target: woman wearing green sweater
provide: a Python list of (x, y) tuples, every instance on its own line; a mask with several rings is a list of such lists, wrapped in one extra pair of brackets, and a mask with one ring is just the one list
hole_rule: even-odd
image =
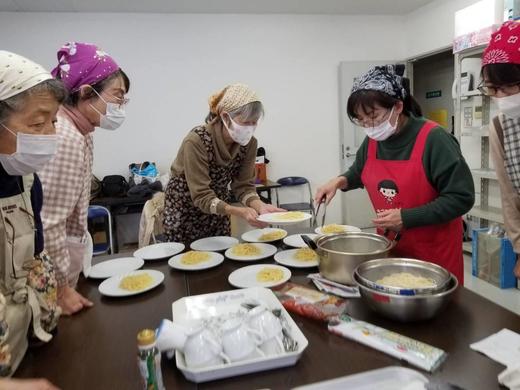
[(366, 74), (356, 80), (347, 104), (348, 117), (357, 125), (363, 127), (367, 135), (357, 153), (355, 162), (345, 173), (333, 179), (318, 189), (315, 200), (330, 202), (338, 189), (345, 191), (366, 187), (377, 216), (373, 221), (380, 234), (386, 231), (401, 232), (401, 238), (393, 252), (394, 256), (413, 258), (429, 261), (440, 265), (452, 272), (463, 284), (462, 227), (461, 216), (470, 210), (474, 203), (474, 186), (471, 173), (462, 155), (457, 140), (437, 124), (422, 117), (421, 109), (410, 94), (408, 80), (403, 77), (404, 66), (387, 65), (373, 68)]

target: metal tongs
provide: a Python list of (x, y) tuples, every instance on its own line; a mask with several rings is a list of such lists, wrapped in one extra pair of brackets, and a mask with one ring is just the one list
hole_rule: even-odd
[(318, 227), (317, 221), (318, 217), (318, 214), (321, 206), (323, 203), (323, 215), (321, 221), (321, 225), (318, 226), (323, 226), (325, 222), (326, 216), (326, 210), (327, 206), (326, 199), (325, 197), (322, 197), (318, 203), (317, 207), (314, 214), (313, 224), (312, 224), (314, 228)]

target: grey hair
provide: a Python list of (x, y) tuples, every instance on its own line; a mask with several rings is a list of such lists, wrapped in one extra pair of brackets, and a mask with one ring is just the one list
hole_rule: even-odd
[(0, 100), (0, 123), (4, 123), (9, 119), (10, 115), (23, 109), (27, 98), (32, 95), (47, 92), (51, 94), (60, 105), (64, 102), (67, 96), (67, 91), (61, 80), (52, 79), (48, 79), (22, 92), (4, 100)]
[[(243, 122), (255, 122), (262, 118), (265, 114), (263, 105), (260, 101), (256, 101), (244, 105), (234, 110), (229, 112), (232, 119), (239, 117), (241, 118)], [(205, 120), (207, 124), (208, 123), (215, 119), (217, 115), (213, 113), (209, 113)]]

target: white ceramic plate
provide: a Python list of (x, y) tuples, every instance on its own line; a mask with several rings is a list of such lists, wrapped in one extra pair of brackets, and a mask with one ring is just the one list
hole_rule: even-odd
[(228, 258), (232, 260), (243, 261), (254, 261), (262, 259), (267, 258), (274, 255), (277, 251), (276, 247), (270, 244), (258, 243), (254, 243), (254, 245), (260, 249), (261, 253), (257, 255), (251, 256), (242, 256), (236, 255), (232, 253), (233, 247), (226, 250), (225, 255)]
[(257, 219), (262, 222), (268, 223), (272, 225), (291, 225), (301, 223), (308, 220), (312, 218), (312, 214), (302, 212), (303, 215), (302, 218), (288, 220), (283, 218), (284, 213), (285, 214), (289, 212), (276, 212), (270, 213), (260, 215)]
[[(361, 229), (357, 227), (349, 225), (339, 225), (338, 223), (338, 226), (341, 226), (344, 230), (344, 232), (361, 232)], [(324, 235), (339, 234), (337, 233), (325, 233), (321, 230), (323, 226), (315, 229), (315, 233), (319, 234), (320, 235)], [(323, 225), (325, 226), (327, 226), (328, 225)]]
[[(282, 266), (270, 264), (258, 264), (240, 268), (231, 273), (228, 278), (229, 283), (235, 287), (241, 288), (260, 287), (264, 287), (268, 288), (280, 285), (288, 281), (291, 277), (291, 271), (287, 268)], [(284, 275), (282, 279), (278, 281), (268, 282), (259, 282), (257, 279), (257, 275), (263, 268), (276, 268), (282, 270)]]
[[(154, 270), (140, 270), (116, 276), (107, 279), (100, 284), (98, 288), (99, 292), (103, 295), (111, 297), (123, 297), (135, 295), (143, 293), (152, 289), (156, 287), (162, 283), (164, 279), (164, 275), (162, 272)], [(120, 288), (119, 285), (122, 279), (127, 276), (134, 275), (144, 274), (145, 273), (149, 274), (153, 279), (153, 283), (149, 286), (141, 290), (137, 291), (131, 291)]]
[[(283, 241), (285, 245), (297, 248), (302, 248), (307, 247), (307, 246), (301, 237), (302, 234), (294, 234), (284, 238)], [(320, 235), (312, 233), (311, 233), (309, 234), (305, 234), (315, 241), (318, 236)]]
[[(241, 236), (242, 240), (253, 243), (272, 242), (278, 241), (286, 237), (288, 232), (282, 229), (272, 228), (265, 228), (263, 229), (257, 229), (246, 232)], [(267, 233), (278, 232), (278, 231), (283, 233), (283, 236), (281, 238), (272, 240), (262, 240), (260, 239), (262, 235)]]
[(141, 248), (134, 252), (134, 257), (140, 258), (144, 260), (157, 260), (162, 259), (169, 258), (183, 251), (185, 247), (183, 243), (166, 242), (162, 243), (155, 244)]
[(290, 267), (301, 268), (316, 267), (319, 263), (319, 259), (317, 254), (315, 259), (310, 261), (303, 261), (296, 259), (295, 255), (298, 249), (291, 249), (289, 250), (282, 251), (275, 254), (274, 259), (278, 263)]
[(136, 270), (140, 269), (144, 264), (144, 260), (139, 258), (133, 257), (126, 257), (122, 258), (118, 258), (105, 261), (98, 263), (91, 267), (89, 272), (88, 277), (96, 279), (104, 279), (123, 274)]
[(239, 242), (239, 240), (233, 237), (227, 236), (217, 236), (213, 237), (209, 237), (197, 240), (193, 242), (190, 246), (192, 250), (207, 251), (222, 251), (227, 249), (231, 247)]
[(222, 254), (214, 252), (202, 251), (211, 255), (210, 259), (206, 261), (196, 264), (190, 265), (182, 263), (182, 258), (185, 254), (185, 253), (172, 257), (168, 262), (169, 266), (175, 269), (186, 271), (201, 270), (207, 269), (218, 266), (224, 261), (224, 257)]

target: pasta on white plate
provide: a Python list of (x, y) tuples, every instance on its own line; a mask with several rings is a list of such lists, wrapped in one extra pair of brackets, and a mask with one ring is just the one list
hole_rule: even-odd
[(317, 253), (313, 250), (309, 248), (301, 248), (295, 251), (294, 257), (296, 260), (304, 262), (309, 261), (317, 260), (319, 258), (318, 257)]
[(232, 253), (237, 256), (256, 256), (261, 255), (262, 251), (261, 249), (253, 244), (245, 243), (241, 244), (239, 244), (235, 245), (232, 249)]
[(196, 265), (201, 263), (206, 262), (211, 259), (211, 254), (207, 252), (199, 251), (187, 251), (181, 258), (181, 263), (185, 264), (186, 265)]
[(325, 234), (344, 233), (346, 230), (344, 226), (337, 224), (330, 224), (322, 226), (321, 231)]
[(257, 281), (260, 282), (264, 283), (269, 282), (277, 282), (283, 279), (284, 275), (284, 273), (282, 269), (271, 267), (265, 267), (258, 272), (256, 276)]
[(259, 241), (273, 241), (281, 239), (285, 237), (286, 233), (285, 231), (281, 230), (275, 230), (277, 231), (273, 231), (265, 233), (264, 233), (259, 237)]
[(142, 273), (144, 274), (132, 275), (127, 276), (122, 279), (119, 285), (120, 288), (129, 291), (140, 291), (145, 289), (150, 286), (153, 282), (153, 278), (147, 273)]
[(292, 212), (288, 212), (282, 213), (277, 215), (276, 218), (277, 219), (281, 221), (286, 221), (302, 219), (305, 217), (305, 212), (293, 211)]

